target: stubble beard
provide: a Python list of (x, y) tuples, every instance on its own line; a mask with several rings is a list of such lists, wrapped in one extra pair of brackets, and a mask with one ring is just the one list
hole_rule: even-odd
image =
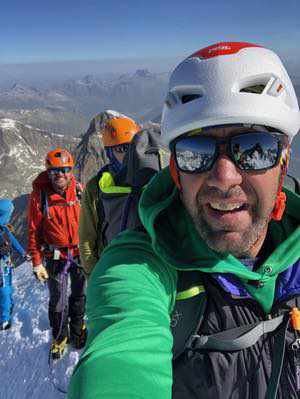
[[(258, 206), (254, 207), (251, 212), (252, 220), (251, 225), (242, 232), (240, 232), (240, 237), (238, 240), (226, 239), (226, 234), (231, 230), (218, 230), (211, 226), (205, 218), (203, 210), (203, 206), (199, 200), (199, 192), (196, 199), (196, 204), (192, 206), (191, 204), (182, 197), (182, 200), (187, 210), (191, 217), (197, 231), (201, 238), (210, 248), (219, 253), (229, 253), (238, 258), (251, 257), (250, 251), (253, 246), (258, 240), (266, 229), (270, 219), (270, 215), (273, 209), (273, 206), (263, 212)], [(274, 203), (275, 201), (275, 195), (274, 197)]]

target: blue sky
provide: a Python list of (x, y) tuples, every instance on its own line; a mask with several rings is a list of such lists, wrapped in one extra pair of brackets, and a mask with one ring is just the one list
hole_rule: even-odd
[(252, 0), (247, 1), (241, 0), (179, 0), (145, 0), (104, 1), (98, 0), (50, 0), (46, 1), (34, 0), (21, 1), (9, 0), (1, 2), (0, 47), (0, 63), (42, 62), (65, 60), (81, 60), (123, 58), (146, 58), (184, 56), (205, 46), (221, 40), (252, 41), (271, 47), (285, 57), (299, 60), (300, 26), (300, 0)]

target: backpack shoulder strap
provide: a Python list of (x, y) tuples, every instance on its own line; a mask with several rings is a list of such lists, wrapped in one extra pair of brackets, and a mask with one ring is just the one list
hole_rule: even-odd
[(81, 183), (77, 182), (76, 183), (76, 189), (75, 187), (76, 193), (76, 197), (77, 201), (81, 202), (80, 201), (82, 196), (82, 194), (84, 188)]
[(47, 194), (45, 190), (41, 189), (40, 192), (41, 210), (41, 214), (42, 212), (43, 217), (47, 215), (48, 211), (48, 198)]
[(173, 358), (174, 360), (182, 354), (186, 348), (190, 340), (190, 337), (198, 332), (204, 317), (206, 306), (206, 298), (205, 288), (202, 281), (200, 272), (196, 271), (177, 271), (177, 293), (175, 306), (171, 316), (171, 329), (173, 336)]
[(6, 226), (9, 231), (9, 232), (13, 234), (14, 233), (14, 229), (12, 225), (8, 223), (4, 226)]
[(99, 182), (104, 172), (108, 170), (108, 165), (105, 165), (104, 167), (100, 169), (97, 175), (97, 191), (96, 208), (98, 217), (97, 228), (97, 236), (102, 238), (102, 242), (104, 238), (103, 229), (103, 222), (105, 219), (105, 210), (102, 202), (101, 195), (101, 190), (99, 184)]
[(5, 229), (5, 228), (6, 227), (8, 231), (10, 231), (8, 227), (8, 225), (4, 225), (6, 226), (4, 227), (0, 227), (0, 230), (3, 237), (6, 242), (7, 240), (7, 243), (11, 243), (11, 241), (10, 237), (8, 233)]

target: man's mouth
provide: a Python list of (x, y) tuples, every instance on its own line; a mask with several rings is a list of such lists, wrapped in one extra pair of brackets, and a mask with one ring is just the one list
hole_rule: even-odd
[(235, 203), (226, 202), (228, 203), (224, 202), (212, 201), (214, 202), (209, 202), (208, 205), (212, 210), (224, 213), (231, 212), (237, 212), (247, 210), (249, 207), (250, 206), (246, 203), (239, 203), (233, 202)]
[(245, 203), (239, 203), (221, 202), (213, 201), (215, 202), (211, 202), (208, 204), (214, 211), (229, 212), (242, 211), (247, 210), (249, 206)]

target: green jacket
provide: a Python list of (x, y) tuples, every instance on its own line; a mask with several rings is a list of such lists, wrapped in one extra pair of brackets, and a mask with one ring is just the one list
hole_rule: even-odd
[[(127, 231), (118, 236), (105, 250), (90, 279), (87, 295), (87, 312), (89, 323), (89, 334), (86, 348), (74, 372), (69, 388), (68, 399), (154, 399), (170, 399), (172, 394), (172, 335), (170, 329), (170, 315), (174, 306), (176, 294), (177, 270), (200, 270), (204, 272), (233, 273), (238, 276), (266, 313), (270, 310), (273, 300), (275, 283), (277, 275), (300, 257), (300, 234), (299, 221), (300, 196), (287, 191), (288, 198), (285, 216), (281, 222), (270, 222), (270, 232), (276, 245), (274, 252), (256, 272), (251, 271), (230, 254), (221, 255), (208, 248), (198, 235), (189, 216), (182, 205), (167, 168), (154, 177), (145, 190), (140, 201), (140, 216), (148, 234), (132, 231)], [(259, 289), (247, 284), (247, 279), (264, 281), (264, 287)], [(272, 266), (272, 270), (265, 265)]]

